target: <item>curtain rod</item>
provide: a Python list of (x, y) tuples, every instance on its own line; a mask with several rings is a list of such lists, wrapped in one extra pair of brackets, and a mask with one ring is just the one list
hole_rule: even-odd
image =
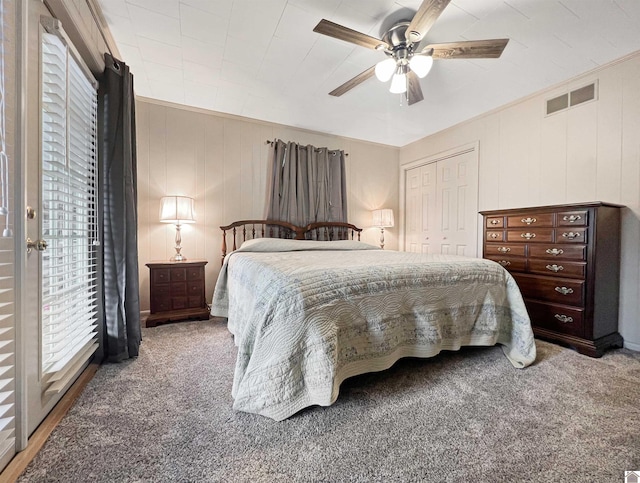
[[(266, 139), (265, 144), (273, 145), (275, 141), (267, 140)], [(344, 153), (345, 156), (349, 156), (349, 154), (348, 153)], [(328, 150), (331, 151), (338, 151), (336, 150)], [(306, 148), (306, 146), (301, 146), (304, 148)], [(321, 149), (315, 149), (318, 151)]]

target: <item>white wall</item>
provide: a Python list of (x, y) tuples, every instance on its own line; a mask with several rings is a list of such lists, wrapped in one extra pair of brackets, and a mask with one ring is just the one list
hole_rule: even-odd
[[(189, 259), (206, 259), (206, 296), (210, 303), (220, 264), (221, 232), (218, 227), (240, 219), (263, 219), (265, 214), (269, 146), (265, 142), (274, 138), (333, 149), (343, 149), (348, 155), (346, 162), (349, 221), (363, 229), (362, 241), (377, 245), (379, 241), (379, 231), (371, 227), (371, 210), (382, 207), (391, 208), (398, 214), (398, 148), (375, 144), (258, 121), (144, 99), (138, 99), (136, 107), (138, 174), (138, 226), (141, 310), (149, 310), (149, 274), (145, 263), (154, 260), (168, 260), (174, 252), (175, 227), (158, 222), (160, 197), (169, 194), (189, 195), (195, 198), (197, 222), (182, 228), (183, 253)], [(398, 240), (396, 229), (385, 230), (385, 247), (397, 250)]]
[[(625, 205), (622, 216), (621, 286), (619, 328), (627, 347), (640, 351), (640, 80), (640, 51), (634, 55), (548, 90), (400, 148), (400, 165), (478, 140), (480, 145), (479, 210), (486, 210), (589, 201), (604, 201)], [(588, 84), (594, 81), (599, 82), (599, 97), (597, 101), (586, 103), (549, 116), (545, 116), (545, 103), (548, 99)]]

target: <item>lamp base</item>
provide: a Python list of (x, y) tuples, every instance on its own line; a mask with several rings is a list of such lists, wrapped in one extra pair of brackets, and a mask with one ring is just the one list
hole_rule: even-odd
[(187, 259), (184, 255), (177, 253), (179, 254), (177, 254), (170, 258), (170, 261), (176, 261), (178, 262), (187, 261)]

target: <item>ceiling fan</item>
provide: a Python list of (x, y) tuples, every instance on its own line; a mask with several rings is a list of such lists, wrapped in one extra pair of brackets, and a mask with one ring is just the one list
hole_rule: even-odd
[(423, 100), (423, 95), (419, 80), (427, 75), (434, 59), (499, 58), (510, 39), (496, 39), (430, 44), (420, 48), (419, 44), (451, 0), (424, 0), (412, 20), (399, 22), (394, 25), (379, 39), (324, 19), (323, 18), (312, 31), (361, 46), (384, 52), (387, 58), (349, 80), (329, 93), (334, 96), (340, 96), (375, 75), (382, 83), (391, 80), (390, 92), (405, 94), (409, 105)]

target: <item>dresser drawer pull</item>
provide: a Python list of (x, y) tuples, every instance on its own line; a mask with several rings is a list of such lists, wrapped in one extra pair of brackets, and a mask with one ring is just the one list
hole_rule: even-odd
[(526, 218), (521, 219), (521, 222), (526, 224), (528, 225), (536, 222), (538, 220), (535, 218), (528, 217)]
[(563, 217), (563, 221), (568, 221), (569, 223), (573, 223), (581, 219), (582, 217), (579, 215), (566, 215)]
[(511, 251), (511, 248), (507, 247), (498, 247), (497, 250), (498, 252), (503, 253), (507, 253)]
[(565, 238), (572, 240), (581, 236), (581, 233), (579, 232), (566, 232), (561, 235)]
[(505, 260), (500, 260), (498, 263), (504, 267), (511, 265), (511, 263), (509, 261)]
[(556, 272), (562, 271), (564, 266), (560, 265), (552, 264), (554, 265), (546, 265), (546, 268), (551, 271)]
[(561, 249), (553, 248), (552, 249), (548, 249), (547, 248), (546, 253), (551, 255), (556, 256), (563, 254), (565, 252)]
[(499, 237), (500, 235), (496, 233), (491, 233), (489, 236), (489, 237), (494, 239)]
[(558, 320), (563, 323), (571, 323), (573, 322), (573, 318), (569, 316), (567, 316), (563, 314), (555, 314), (554, 317)]
[(574, 292), (572, 288), (568, 288), (563, 286), (564, 287), (555, 287), (555, 291), (564, 295), (572, 294)]
[(531, 233), (527, 232), (528, 233), (523, 233), (520, 235), (522, 238), (531, 239), (536, 237), (536, 235), (535, 233)]
[(490, 224), (495, 225), (496, 225), (500, 224), (500, 220), (494, 219), (490, 221)]

